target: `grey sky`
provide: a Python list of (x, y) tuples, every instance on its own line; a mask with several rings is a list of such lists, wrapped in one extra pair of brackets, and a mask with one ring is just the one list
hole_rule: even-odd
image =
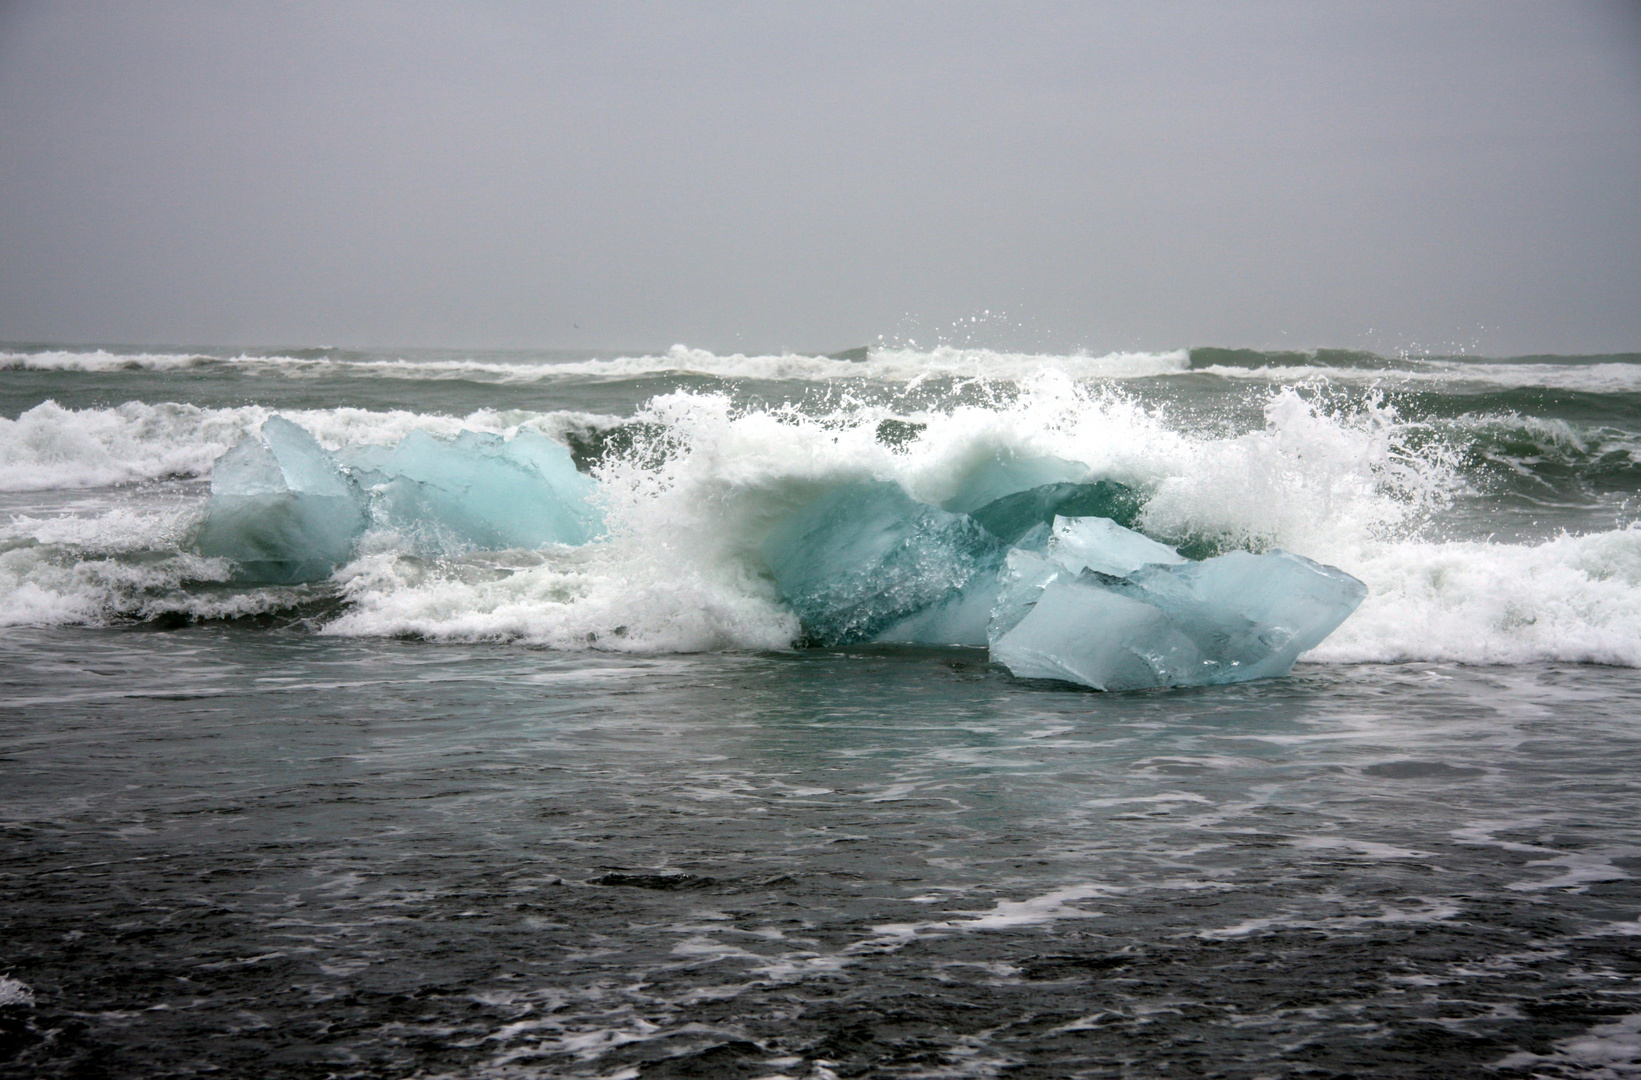
[(723, 350), (835, 349), (899, 334), (931, 342), (960, 318), (994, 312), (975, 340), (1008, 347), (1167, 348), (1194, 344), (1468, 348), (1497, 353), (1641, 350), (1641, 16), (1635, 3), (849, 4), (0, 3), (0, 340), (661, 348), (677, 341)]

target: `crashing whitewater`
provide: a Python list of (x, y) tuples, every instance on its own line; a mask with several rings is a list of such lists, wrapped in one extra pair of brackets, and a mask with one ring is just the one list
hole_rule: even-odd
[[(1352, 575), (1367, 587), (1359, 609), (1305, 659), (1335, 662), (1426, 660), (1496, 663), (1560, 660), (1641, 666), (1641, 527), (1625, 527), (1522, 544), (1442, 534), (1439, 513), (1468, 483), (1452, 451), (1388, 407), (1284, 388), (1269, 393), (1260, 423), (1241, 431), (1190, 422), (1119, 391), (1043, 370), (1006, 392), (957, 406), (916, 409), (842, 399), (823, 409), (750, 405), (719, 393), (680, 391), (653, 398), (632, 417), (486, 411), (459, 418), (349, 409), (299, 411), (139, 404), (68, 411), (47, 402), (0, 424), (0, 460), (17, 508), (0, 534), (0, 623), (34, 625), (281, 615), (309, 620), (327, 634), (518, 641), (558, 648), (659, 652), (784, 649), (813, 635), (783, 587), (772, 540), (808, 507), (880, 484), (914, 506), (962, 515), (1009, 495), (1056, 485), (1107, 485), (1134, 494), (1124, 525), (1195, 558), (1283, 550)], [(313, 547), (305, 566), (257, 569), (243, 542), (261, 527), (207, 494), (206, 479), (226, 492), (231, 471), (254, 488), (260, 465), (251, 449), (272, 439), (311, 440), (369, 500), (331, 490), (346, 525), (289, 534)], [(566, 518), (494, 460), (520, 456), (575, 511)]]

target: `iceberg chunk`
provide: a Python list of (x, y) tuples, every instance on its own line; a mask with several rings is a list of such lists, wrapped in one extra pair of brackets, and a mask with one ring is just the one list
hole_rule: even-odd
[(530, 431), (510, 439), (465, 431), (453, 441), (442, 441), (424, 432), (413, 432), (394, 447), (363, 446), (330, 455), (305, 430), (278, 416), (265, 423), (259, 437), (247, 439), (217, 460), (213, 468), (212, 493), (196, 543), (200, 553), (234, 560), (238, 580), (260, 583), (290, 583), (322, 579), (350, 557), (357, 537), (373, 522), (397, 530), (426, 555), (443, 555), (464, 547), (502, 548), (585, 543), (603, 526), (597, 507), (589, 501), (597, 482), (577, 472), (568, 449)]
[(366, 524), (364, 498), (310, 433), (277, 415), (264, 423), (259, 437), (246, 439), (215, 462), (212, 473), (211, 496), (195, 545), (204, 556), (230, 558), (235, 564), (238, 581), (285, 584), (323, 579), (349, 557), (355, 540)]
[(923, 644), (984, 644), (986, 619), (994, 600), (1004, 545), (966, 515), (950, 513), (915, 501), (893, 482), (868, 482), (844, 486), (809, 504), (777, 528), (763, 544), (763, 557), (808, 635), (820, 644), (833, 645), (873, 640)]
[(498, 435), (463, 432), (451, 442), (417, 430), (392, 448), (362, 447), (345, 454), (344, 459), (373, 497), (373, 514), (379, 524), (400, 531), (427, 554), (440, 555), (464, 548), (536, 548), (549, 544), (582, 545), (602, 530), (601, 514), (590, 499), (598, 483), (577, 471), (569, 449), (534, 432), (522, 431), (509, 441)]
[(1364, 584), (1347, 573), (1280, 550), (1261, 555), (1237, 552), (1199, 562), (1149, 562), (1120, 576), (1086, 567), (1072, 578), (1063, 562), (1039, 555), (1020, 562), (1019, 575), (1008, 579), (990, 630), (992, 657), (1020, 677), (1061, 679), (1105, 690), (1230, 683), (1288, 674), (1299, 655), (1317, 645), (1355, 610), (1367, 593)]

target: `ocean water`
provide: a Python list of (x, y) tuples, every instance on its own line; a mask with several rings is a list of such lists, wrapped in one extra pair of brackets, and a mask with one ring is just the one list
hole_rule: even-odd
[[(0, 350), (0, 1076), (519, 1077), (1641, 1077), (1641, 356), (1478, 358), (1213, 350), (1056, 357), (962, 349), (872, 349), (862, 357), (571, 354), (10, 346)], [(848, 483), (889, 480), (934, 506), (1021, 462), (1132, 487), (1145, 533), (1198, 552), (1283, 548), (1350, 571), (1369, 586), (1363, 606), (1286, 678), (1230, 686), (1115, 694), (1011, 677), (978, 648), (810, 647), (759, 553), (771, 530), (814, 499)], [(196, 549), (214, 461), (277, 415), (344, 455), (429, 435), (535, 433), (565, 445), (596, 485), (605, 533), (581, 547), (431, 549), (412, 529), (376, 520), (329, 578), (258, 585)]]

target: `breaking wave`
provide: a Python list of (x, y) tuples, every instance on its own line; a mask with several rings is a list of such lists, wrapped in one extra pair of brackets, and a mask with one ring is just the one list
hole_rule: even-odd
[[(417, 430), (448, 439), (465, 430), (511, 437), (526, 429), (569, 444), (596, 480), (607, 534), (581, 547), (455, 551), (433, 559), (387, 527), (369, 530), (329, 581), (272, 587), (236, 585), (228, 561), (202, 557), (194, 547), (212, 462), (267, 421), (270, 410), (136, 404), (74, 411), (47, 402), (0, 426), (0, 457), (12, 514), (0, 531), (0, 624), (95, 624), (127, 619), (283, 616), (306, 620), (326, 634), (513, 641), (556, 648), (651, 652), (790, 648), (800, 631), (759, 553), (765, 537), (799, 508), (846, 483), (889, 481), (931, 506), (949, 502), (999, 468), (1059, 470), (1068, 479), (1128, 484), (1145, 500), (1137, 524), (1155, 538), (1219, 550), (1282, 547), (1347, 570), (1369, 584), (1369, 599), (1310, 659), (1331, 662), (1426, 660), (1496, 663), (1560, 660), (1641, 666), (1641, 526), (1509, 544), (1441, 535), (1442, 513), (1475, 484), (1462, 446), (1375, 399), (1350, 403), (1288, 387), (1271, 390), (1258, 422), (1239, 430), (1188, 422), (1111, 386), (1041, 366), (991, 401), (909, 412), (859, 402), (815, 410), (747, 405), (727, 394), (679, 391), (654, 398), (633, 417), (483, 411), (460, 417), (344, 409), (281, 412), (329, 449), (392, 444)], [(1533, 437), (1581, 458), (1618, 451), (1575, 431), (1539, 429)], [(1502, 417), (1501, 446), (1532, 428)], [(76, 490), (74, 503), (43, 500)]]

